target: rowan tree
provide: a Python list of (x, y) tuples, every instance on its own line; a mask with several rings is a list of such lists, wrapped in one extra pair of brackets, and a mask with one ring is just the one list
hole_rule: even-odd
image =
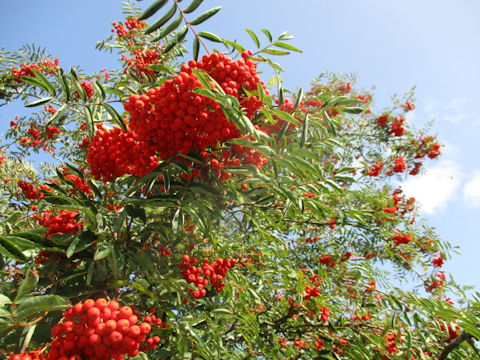
[[(64, 69), (59, 60), (38, 50), (2, 53), (0, 96), (4, 105), (17, 99), (33, 110), (30, 116), (13, 119), (3, 141), (0, 169), (2, 175), (0, 255), (0, 349), (4, 359), (90, 360), (131, 359), (460, 359), (479, 357), (475, 342), (480, 335), (476, 298), (457, 306), (447, 297), (449, 293), (463, 294), (452, 278), (441, 270), (450, 255), (451, 247), (418, 217), (415, 201), (394, 184), (421, 172), (422, 163), (439, 157), (442, 145), (424, 130), (414, 129), (404, 115), (414, 108), (413, 93), (395, 99), (389, 108), (375, 109), (372, 94), (356, 88), (353, 79), (324, 73), (312, 81), (311, 89), (291, 91), (282, 87), (281, 68), (272, 58), (300, 50), (289, 42), (293, 37), (285, 32), (276, 37), (264, 28), (259, 35), (248, 29), (254, 50), (196, 27), (218, 13), (219, 7), (204, 11), (201, 1), (156, 0), (142, 11), (128, 2), (124, 21), (114, 22), (111, 36), (97, 45), (98, 50), (117, 51), (123, 67), (88, 75), (79, 68)], [(50, 163), (28, 164), (27, 157), (45, 152), (52, 157)], [(274, 79), (262, 79), (258, 67), (272, 67)], [(404, 279), (423, 288), (406, 292)]]

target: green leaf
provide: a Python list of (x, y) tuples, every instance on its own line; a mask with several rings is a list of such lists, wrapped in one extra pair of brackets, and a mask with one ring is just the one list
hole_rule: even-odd
[(270, 32), (271, 31), (269, 31), (266, 29), (261, 29), (262, 33), (264, 33), (270, 43), (273, 41), (273, 38)]
[(295, 102), (294, 107), (296, 110), (299, 107), (301, 102), (302, 102), (304, 95), (303, 88), (300, 88), (297, 93)]
[(26, 103), (25, 107), (34, 107), (45, 104), (46, 103), (50, 102), (53, 98), (54, 97), (45, 97), (27, 104)]
[(226, 46), (230, 46), (234, 49), (240, 52), (242, 52), (246, 49), (244, 47), (239, 44), (238, 43), (227, 40), (223, 40), (223, 42)]
[(284, 49), (293, 51), (302, 53), (303, 51), (289, 44), (281, 42), (276, 42), (271, 45), (274, 46), (279, 47)]
[(12, 303), (10, 299), (6, 296), (2, 294), (0, 294), (0, 308), (4, 306), (6, 304), (10, 304)]
[(276, 56), (286, 55), (290, 54), (290, 53), (286, 51), (279, 50), (267, 48), (262, 50), (259, 52), (271, 55), (278, 55)]
[(260, 42), (256, 34), (251, 30), (247, 28), (245, 29), (257, 47), (258, 48), (260, 48)]
[(143, 20), (147, 19), (153, 15), (165, 5), (168, 1), (169, 0), (157, 0), (147, 8), (144, 12), (139, 18), (139, 20)]
[(198, 25), (209, 19), (211, 17), (215, 15), (222, 7), (220, 6), (221, 7), (216, 7), (209, 10), (204, 13), (192, 21), (190, 21), (190, 24), (193, 25)]
[(203, 31), (201, 32), (200, 32), (197, 34), (201, 37), (214, 42), (222, 43), (222, 39), (220, 38), (216, 35), (212, 33)]
[(84, 112), (86, 119), (88, 134), (89, 138), (92, 139), (95, 134), (95, 129), (94, 125), (93, 120), (91, 109), (87, 106), (84, 107)]
[(105, 100), (106, 94), (103, 84), (102, 84), (97, 80), (94, 81), (96, 82), (92, 83), (96, 90), (94, 93), (100, 94), (100, 100), (103, 101)]
[(18, 321), (25, 319), (35, 314), (53, 311), (63, 310), (69, 307), (70, 303), (65, 299), (57, 295), (44, 295), (40, 296), (35, 296), (23, 298), (19, 305), (15, 310), (14, 313), (17, 320)]
[(303, 124), (302, 133), (300, 144), (300, 147), (304, 147), (307, 136), (307, 134), (309, 123), (309, 116), (308, 111), (305, 115)]
[(183, 40), (188, 32), (188, 28), (185, 24), (179, 31), (175, 33), (171, 40), (167, 43), (164, 49), (164, 53), (167, 53), (172, 49), (180, 42)]
[(26, 261), (27, 259), (23, 253), (13, 242), (13, 241), (4, 236), (0, 236), (0, 251), (3, 255), (15, 260), (20, 261)]
[(55, 88), (45, 76), (39, 71), (35, 69), (32, 69), (32, 71), (35, 75), (35, 77), (40, 83), (44, 85), (44, 89), (54, 96), (56, 95), (56, 91)]
[(62, 120), (66, 118), (66, 115), (68, 111), (68, 108), (66, 104), (63, 104), (57, 111), (57, 112), (50, 117), (47, 121), (45, 126), (58, 125)]
[(67, 101), (67, 103), (70, 99), (70, 90), (68, 85), (68, 81), (63, 70), (64, 69), (60, 69), (59, 74), (59, 82), (65, 95), (65, 101)]
[(26, 275), (20, 286), (20, 287), (14, 300), (14, 302), (28, 294), (35, 286), (38, 283), (39, 277), (37, 274), (30, 270), (28, 270)]
[(101, 105), (104, 107), (104, 108), (108, 113), (111, 116), (112, 122), (119, 126), (121, 129), (126, 130), (127, 130), (126, 124), (120, 115), (111, 105), (105, 103)]
[(343, 191), (344, 189), (338, 184), (334, 181), (329, 179), (327, 179), (323, 181), (328, 184), (335, 189), (339, 191)]
[(177, 8), (176, 4), (174, 4), (164, 15), (144, 31), (146, 32), (144, 33), (148, 34), (153, 32), (164, 25), (173, 17), (176, 12)]
[(359, 114), (363, 112), (364, 110), (363, 108), (357, 107), (342, 107), (344, 108), (339, 108), (339, 110), (346, 113), (355, 114)]
[(88, 231), (82, 233), (74, 238), (67, 249), (66, 253), (66, 257), (69, 258), (74, 254), (82, 251), (91, 246), (98, 238), (99, 237), (89, 230), (86, 230)]
[(193, 40), (193, 58), (196, 62), (198, 60), (199, 54), (200, 43), (197, 37), (196, 36)]
[(156, 37), (154, 41), (157, 41), (163, 38), (175, 30), (181, 23), (183, 18), (181, 14), (179, 14), (167, 27), (160, 32), (160, 34)]
[(97, 249), (94, 255), (94, 260), (97, 261), (102, 259), (108, 256), (112, 250), (113, 249), (112, 245), (106, 242), (103, 242), (97, 245)]
[(290, 34), (286, 31), (282, 33), (278, 39), (279, 40), (289, 40), (294, 38), (294, 36)]
[(203, 0), (193, 0), (191, 4), (185, 9), (182, 11), (185, 13), (190, 13), (194, 11), (202, 4)]

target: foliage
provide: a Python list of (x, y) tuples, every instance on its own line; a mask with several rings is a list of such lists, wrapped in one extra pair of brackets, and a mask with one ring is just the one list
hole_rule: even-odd
[[(0, 158), (0, 172), (3, 176), (0, 233), (0, 348), (5, 359), (107, 359), (111, 356), (135, 359), (420, 359), (471, 358), (477, 351), (473, 340), (480, 336), (477, 298), (458, 308), (445, 295), (460, 288), (440, 268), (452, 249), (423, 222), (416, 220), (415, 199), (406, 197), (393, 183), (419, 173), (424, 159), (438, 157), (441, 147), (434, 138), (408, 125), (404, 114), (414, 108), (412, 93), (379, 112), (373, 106), (373, 94), (355, 89), (353, 80), (325, 73), (314, 80), (309, 91), (283, 89), (280, 76), (281, 67), (270, 58), (299, 50), (288, 42), (294, 37), (285, 32), (275, 39), (266, 28), (258, 34), (246, 29), (257, 50), (247, 50), (241, 45), (195, 27), (220, 12), (219, 6), (204, 11), (202, 1), (156, 0), (142, 13), (131, 3), (125, 4), (127, 20), (113, 24), (112, 36), (96, 45), (98, 49), (118, 52), (124, 68), (86, 76), (78, 69), (64, 69), (42, 50), (31, 46), (18, 54), (2, 53), (0, 95), (7, 103), (18, 97), (32, 110), (31, 116), (12, 120)], [(24, 158), (42, 151), (52, 155), (53, 165), (29, 165)], [(256, 66), (271, 66), (278, 76), (266, 84), (260, 79)], [(402, 277), (424, 288), (404, 291)], [(210, 42), (224, 50), (208, 50)], [(192, 51), (187, 48), (190, 34)]]

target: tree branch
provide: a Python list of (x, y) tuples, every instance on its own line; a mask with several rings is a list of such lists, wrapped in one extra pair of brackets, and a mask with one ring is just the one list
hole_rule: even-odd
[(460, 346), (464, 341), (467, 341), (471, 339), (473, 335), (471, 335), (465, 331), (461, 331), (463, 332), (456, 338), (447, 345), (437, 357), (437, 360), (446, 360), (448, 355), (454, 350)]

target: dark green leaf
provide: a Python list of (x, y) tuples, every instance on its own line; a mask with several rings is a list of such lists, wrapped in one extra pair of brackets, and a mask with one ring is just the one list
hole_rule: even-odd
[(171, 40), (167, 43), (164, 49), (164, 53), (167, 53), (172, 49), (179, 43), (184, 39), (188, 31), (188, 28), (185, 24), (179, 31), (175, 33)]
[(196, 36), (193, 40), (193, 58), (196, 62), (198, 59), (199, 53), (200, 43), (197, 37)]
[(363, 108), (357, 107), (346, 107), (342, 108), (339, 108), (339, 110), (346, 113), (355, 114), (359, 114), (363, 112), (364, 110)]
[(35, 286), (38, 283), (39, 277), (37, 274), (30, 270), (28, 270), (26, 275), (20, 286), (20, 287), (14, 300), (14, 302), (28, 294)]
[(68, 85), (68, 81), (64, 73), (63, 69), (60, 69), (59, 74), (59, 82), (65, 95), (65, 101), (67, 101), (67, 103), (70, 99), (70, 90)]
[(153, 32), (164, 25), (173, 17), (176, 12), (177, 8), (176, 4), (174, 4), (164, 15), (144, 31), (146, 32), (144, 33), (148, 34)]
[(302, 133), (300, 144), (300, 147), (304, 147), (307, 136), (307, 134), (309, 123), (309, 115), (306, 111), (303, 124)]
[(299, 107), (302, 101), (304, 96), (303, 89), (304, 88), (300, 88), (297, 93), (295, 102), (294, 107), (296, 110)]
[(181, 23), (183, 18), (181, 14), (179, 14), (167, 27), (160, 32), (160, 34), (156, 37), (154, 41), (157, 41), (163, 38), (175, 30)]
[(203, 0), (193, 0), (191, 4), (185, 9), (182, 11), (185, 13), (190, 13), (194, 11), (202, 4)]
[(17, 321), (25, 319), (35, 314), (66, 309), (70, 306), (69, 301), (62, 297), (55, 295), (43, 295), (41, 296), (34, 296), (26, 298), (23, 298), (21, 302), (14, 312), (16, 317)]
[(11, 240), (5, 236), (0, 236), (0, 253), (12, 259), (19, 261), (23, 261), (27, 260), (27, 259), (21, 250), (14, 244), (12, 240)]
[(55, 125), (55, 126), (59, 124), (62, 120), (66, 118), (66, 115), (68, 111), (68, 108), (66, 104), (63, 104), (57, 111), (57, 112), (50, 117), (47, 121), (45, 126), (50, 126)]
[(39, 71), (35, 69), (32, 69), (32, 71), (35, 75), (35, 78), (42, 84), (43, 84), (47, 91), (54, 96), (56, 95), (56, 91), (55, 88), (45, 76)]
[(95, 134), (95, 129), (94, 125), (93, 120), (91, 109), (87, 106), (84, 107), (84, 112), (86, 119), (88, 134), (89, 138), (92, 139)]
[(157, 0), (147, 8), (144, 12), (139, 18), (139, 20), (144, 20), (152, 16), (153, 15), (165, 5), (168, 1), (169, 0)]
[(105, 100), (106, 94), (103, 84), (101, 84), (97, 79), (93, 84), (96, 90), (95, 93), (99, 93), (100, 95), (100, 100), (103, 101)]
[(53, 98), (54, 97), (45, 97), (27, 104), (26, 103), (25, 107), (34, 107), (45, 104), (46, 103), (50, 102)]
[(215, 15), (222, 7), (216, 7), (207, 11), (189, 23), (192, 25), (198, 25), (209, 19), (211, 17)]
[(112, 122), (119, 126), (121, 129), (126, 130), (127, 130), (126, 125), (124, 121), (120, 115), (111, 105), (105, 103), (101, 105), (104, 107), (104, 108), (108, 113), (111, 116)]
[(260, 48), (260, 42), (256, 34), (251, 30), (247, 28), (245, 29), (255, 44), (257, 48)]

